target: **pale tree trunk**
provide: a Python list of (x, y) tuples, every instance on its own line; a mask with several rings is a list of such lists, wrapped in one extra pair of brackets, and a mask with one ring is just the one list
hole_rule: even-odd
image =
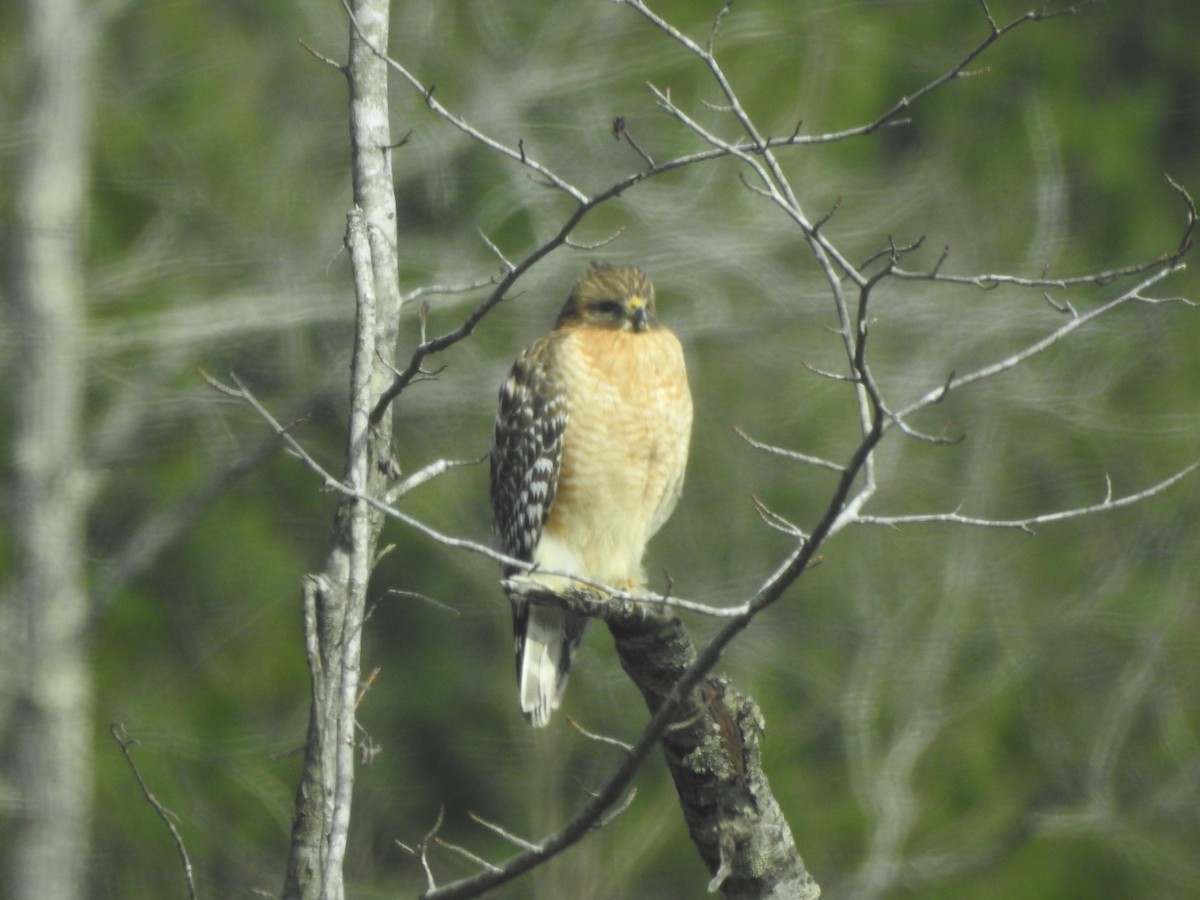
[(17, 567), (6, 614), (15, 620), (10, 671), (16, 673), (14, 716), (20, 806), (9, 878), (11, 895), (18, 900), (68, 900), (85, 895), (92, 789), (91, 675), (87, 664), (86, 633), (89, 610), (83, 570), (87, 484), (80, 449), (84, 359), (83, 233), (85, 224), (90, 134), (89, 84), (93, 43), (93, 19), (80, 0), (32, 0), (28, 4), (28, 54), (31, 90), (24, 166), (15, 182), (18, 223), (12, 246), (10, 293), (15, 312), (16, 341), (23, 352), (18, 363), (15, 457)]
[[(313, 695), (304, 762), (295, 803), (292, 838), (284, 891), (285, 899), (340, 900), (345, 895), (342, 869), (349, 829), (355, 765), (355, 710), (359, 687), (359, 664), (363, 613), (382, 515), (361, 499), (347, 498), (338, 505), (324, 570), (304, 579), (305, 625)], [(400, 308), (396, 251), (396, 213), (391, 174), (386, 64), (370, 47), (387, 48), (389, 0), (357, 0), (353, 3), (348, 67), (354, 206), (349, 218), (347, 242), (354, 273), (357, 311), (344, 481), (362, 495), (383, 496), (393, 467), (390, 461), (391, 415), (372, 425), (369, 415), (391, 380)]]

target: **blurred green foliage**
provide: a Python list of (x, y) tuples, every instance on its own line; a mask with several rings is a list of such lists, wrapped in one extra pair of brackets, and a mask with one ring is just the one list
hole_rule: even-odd
[[(842, 533), (822, 563), (738, 642), (723, 665), (764, 710), (766, 768), (809, 866), (829, 897), (1187, 897), (1200, 890), (1200, 614), (1197, 476), (1140, 505), (1023, 534), (939, 525)], [(296, 42), (340, 59), (348, 28), (337, 3), (127, 3), (103, 32), (90, 216), (92, 460), (104, 479), (90, 529), (97, 577), (147, 516), (184, 504), (211, 473), (251, 453), (266, 431), (253, 413), (209, 391), (192, 371), (237, 372), (331, 471), (339, 472), (353, 297), (340, 241), (349, 200), (344, 82)], [(975, 71), (911, 108), (907, 125), (846, 142), (779, 152), (813, 219), (841, 203), (825, 231), (852, 260), (925, 237), (909, 268), (930, 268), (948, 245), (945, 273), (1071, 274), (1133, 263), (1175, 249), (1184, 213), (1163, 172), (1200, 193), (1200, 5), (1183, 0), (1107, 4), (1016, 30), (970, 67)], [(798, 232), (723, 162), (675, 171), (629, 191), (580, 226), (581, 243), (621, 234), (599, 250), (553, 253), (466, 343), (436, 361), (447, 369), (398, 400), (398, 458), (407, 472), (437, 458), (479, 458), (487, 446), (496, 387), (515, 351), (548, 326), (571, 281), (592, 257), (640, 263), (657, 281), (662, 314), (686, 345), (698, 412), (685, 501), (652, 547), (648, 571), (670, 570), (678, 594), (715, 603), (737, 602), (767, 574), (788, 545), (754, 515), (751, 494), (802, 526), (814, 523), (834, 484), (831, 473), (752, 451), (733, 431), (840, 462), (857, 439), (849, 390), (804, 368), (839, 368), (831, 302)], [(279, 891), (307, 709), (299, 578), (320, 566), (334, 500), (299, 463), (280, 452), (210, 501), (162, 555), (96, 611), (95, 898), (181, 896), (181, 876), (169, 836), (140, 795), (106, 725), (124, 723), (144, 778), (179, 821), (204, 897)], [(615, 763), (614, 751), (583, 740), (560, 717), (546, 733), (526, 729), (515, 708), (508, 615), (491, 563), (388, 525), (363, 660), (379, 672), (358, 715), (378, 754), (359, 773), (347, 874), (351, 897), (412, 896), (424, 876), (395, 842), (417, 843), (444, 808), (443, 837), (496, 861), (512, 848), (468, 820), (470, 810), (531, 838), (555, 828)], [(1127, 308), (1005, 377), (952, 396), (916, 424), (965, 441), (941, 447), (891, 437), (879, 455), (878, 514), (941, 511), (1006, 518), (1086, 505), (1143, 488), (1197, 458), (1200, 318), (1175, 304)], [(631, 11), (616, 4), (471, 3), (395, 5), (391, 52), (457, 114), (595, 192), (642, 162), (609, 132), (616, 114), (656, 160), (700, 149), (695, 137), (654, 107), (647, 81), (726, 138), (738, 132), (702, 66)], [(718, 52), (746, 108), (765, 134), (816, 133), (864, 124), (950, 67), (987, 34), (980, 3), (962, 0), (735, 3), (718, 36)], [(571, 204), (431, 114), (419, 95), (394, 78), (395, 163), (403, 286), (470, 283), (498, 268), (479, 231), (515, 259), (555, 232)], [(1062, 320), (1037, 292), (904, 284), (878, 291), (873, 318), (874, 370), (895, 406), (1022, 345)], [(707, 879), (686, 839), (666, 772), (656, 759), (639, 777), (636, 802), (609, 828), (498, 897), (699, 897)], [(589, 729), (632, 740), (645, 718), (600, 626), (591, 628), (564, 706)], [(487, 541), (486, 470), (457, 468), (405, 499), (405, 509), (447, 533)], [(0, 12), (4, 169), (19, 156), (24, 102), (18, 13)], [(702, 42), (719, 4), (671, 1), (653, 7)], [(454, 328), (481, 293), (430, 295), (429, 331)], [(472, 870), (464, 859), (435, 850), (433, 867), (444, 880)], [(1110, 286), (1054, 297), (1089, 309), (1119, 289)], [(1188, 272), (1155, 291), (1200, 298)], [(991, 12), (1004, 23), (1027, 6), (994, 0)], [(405, 321), (400, 359), (416, 339), (416, 315)], [(0, 178), (0, 213), (11, 216), (11, 188)]]

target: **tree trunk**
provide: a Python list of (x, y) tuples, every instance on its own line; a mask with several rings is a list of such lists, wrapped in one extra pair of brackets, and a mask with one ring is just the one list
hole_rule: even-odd
[[(369, 580), (383, 515), (359, 499), (347, 498), (338, 505), (331, 534), (331, 547), (322, 573), (304, 579), (305, 625), (312, 697), (304, 763), (295, 803), (292, 839), (284, 891), (285, 898), (340, 900), (344, 896), (343, 863), (349, 831), (355, 760), (355, 715), (359, 686), (361, 630)], [(396, 247), (396, 214), (391, 175), (386, 63), (370, 47), (387, 47), (389, 16), (388, 0), (359, 0), (352, 4), (349, 57), (350, 119), (354, 205), (348, 221), (347, 242), (354, 273), (357, 309), (344, 480), (361, 494), (382, 496), (391, 473), (391, 416), (372, 426), (368, 419), (377, 399), (390, 383), (400, 312)]]
[(18, 367), (15, 456), (17, 573), (6, 616), (15, 618), (14, 647), (5, 647), (6, 669), (16, 674), (14, 715), (21, 802), (9, 874), (11, 895), (18, 900), (71, 900), (85, 895), (92, 791), (91, 677), (87, 661), (86, 630), (89, 613), (83, 566), (88, 487), (81, 454), (85, 311), (84, 306), (83, 237), (86, 215), (90, 130), (89, 92), (94, 23), (79, 0), (33, 0), (28, 5), (28, 48), (31, 85), (25, 165), (16, 181), (18, 226), (13, 247), (11, 291), (22, 354)]

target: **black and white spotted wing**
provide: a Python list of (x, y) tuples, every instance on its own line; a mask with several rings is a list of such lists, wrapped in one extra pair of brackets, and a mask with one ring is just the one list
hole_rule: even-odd
[[(527, 561), (532, 560), (554, 497), (559, 473), (568, 410), (564, 386), (548, 372), (546, 362), (554, 352), (553, 334), (538, 341), (519, 355), (501, 390), (490, 457), (490, 491), (494, 531), (500, 550), (507, 555)], [(510, 566), (505, 575), (514, 574)]]

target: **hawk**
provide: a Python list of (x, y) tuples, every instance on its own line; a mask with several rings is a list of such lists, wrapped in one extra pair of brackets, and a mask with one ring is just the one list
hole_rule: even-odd
[[(574, 286), (551, 331), (520, 353), (501, 389), (490, 457), (490, 494), (495, 535), (501, 552), (544, 569), (581, 576), (624, 590), (638, 590), (644, 583), (642, 560), (646, 544), (672, 514), (682, 491), (693, 413), (682, 348), (677, 337), (658, 322), (652, 281), (637, 268), (593, 264)], [(588, 620), (562, 608), (516, 602), (513, 609), (519, 702), (527, 721), (543, 727), (561, 699), (571, 661)], [(537, 574), (531, 576), (553, 586), (570, 580)], [(508, 566), (505, 577), (520, 571)]]

